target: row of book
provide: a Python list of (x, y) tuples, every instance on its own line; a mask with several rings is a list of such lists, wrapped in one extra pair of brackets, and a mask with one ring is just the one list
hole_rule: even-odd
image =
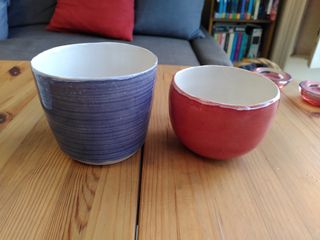
[(275, 20), (278, 9), (279, 4), (279, 0), (215, 0), (215, 10), (214, 17), (217, 19), (244, 19), (248, 20), (253, 19), (251, 20), (264, 19), (269, 19), (273, 21)]
[(260, 26), (251, 24), (243, 24), (239, 25), (231, 24), (215, 24), (213, 27), (213, 37), (218, 43), (225, 51), (232, 62), (240, 61), (243, 58), (255, 58), (259, 56), (259, 51), (263, 30)]

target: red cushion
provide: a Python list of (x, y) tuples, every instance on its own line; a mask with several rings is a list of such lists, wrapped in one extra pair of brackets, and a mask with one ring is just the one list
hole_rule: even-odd
[(122, 39), (127, 40), (132, 40), (132, 36), (134, 24), (134, 0), (67, 0), (58, 0), (54, 14), (47, 28), (47, 30), (69, 32), (80, 32), (93, 33), (107, 37)]

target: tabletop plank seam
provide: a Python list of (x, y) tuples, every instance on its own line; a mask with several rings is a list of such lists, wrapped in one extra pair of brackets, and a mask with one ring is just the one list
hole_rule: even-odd
[(143, 168), (144, 154), (144, 149), (145, 145), (144, 144), (141, 148), (141, 152), (139, 166), (139, 170), (138, 185), (137, 202), (136, 214), (135, 223), (136, 227), (135, 228), (135, 240), (139, 239), (138, 235), (139, 233), (139, 229), (140, 211), (141, 198), (142, 180), (142, 172)]

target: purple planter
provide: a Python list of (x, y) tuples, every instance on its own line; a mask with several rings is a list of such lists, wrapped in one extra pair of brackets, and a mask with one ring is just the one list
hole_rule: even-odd
[(148, 126), (157, 64), (157, 57), (148, 50), (127, 44), (115, 43), (91, 43), (89, 44), (78, 44), (62, 46), (45, 51), (34, 58), (31, 63), (41, 102), (44, 109), (50, 126), (62, 150), (74, 159), (84, 163), (98, 165), (115, 163), (126, 159), (135, 153), (143, 144)]

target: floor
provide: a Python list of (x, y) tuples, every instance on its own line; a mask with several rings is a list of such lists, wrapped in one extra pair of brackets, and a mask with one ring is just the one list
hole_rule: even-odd
[(288, 60), (284, 68), (284, 72), (285, 71), (292, 75), (293, 78), (299, 81), (307, 80), (320, 81), (320, 68), (312, 69), (309, 68), (307, 64), (309, 59), (305, 56), (291, 56)]

